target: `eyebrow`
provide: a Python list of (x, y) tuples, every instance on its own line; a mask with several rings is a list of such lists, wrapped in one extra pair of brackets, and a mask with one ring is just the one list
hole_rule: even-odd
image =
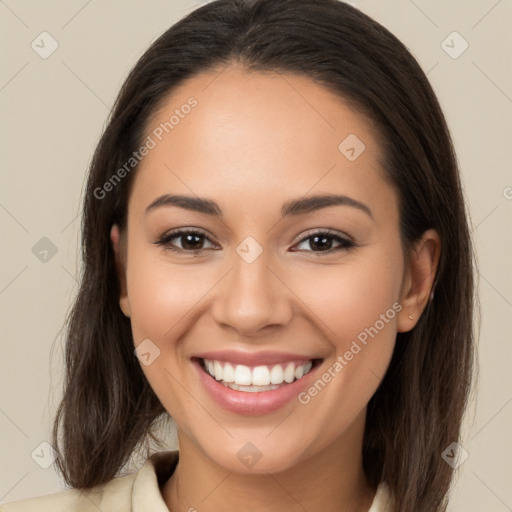
[[(284, 204), (281, 209), (281, 218), (309, 213), (321, 209), (332, 206), (347, 206), (355, 208), (363, 212), (373, 219), (373, 215), (371, 209), (365, 204), (350, 197), (343, 195), (323, 194), (289, 201)], [(223, 214), (221, 208), (211, 199), (182, 195), (165, 194), (156, 198), (145, 210), (146, 214), (157, 208), (165, 206), (175, 206), (189, 210), (217, 217), (222, 218)]]

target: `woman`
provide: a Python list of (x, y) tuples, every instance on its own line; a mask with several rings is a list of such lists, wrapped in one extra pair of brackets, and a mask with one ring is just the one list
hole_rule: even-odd
[[(458, 438), (471, 379), (473, 355), (473, 279), (472, 250), (456, 159), (443, 114), (426, 77), (407, 49), (387, 30), (356, 9), (335, 0), (218, 0), (191, 13), (164, 33), (141, 58), (124, 83), (91, 165), (83, 209), (84, 274), (68, 326), (66, 389), (54, 424), (54, 444), (60, 454), (56, 462), (71, 490), (6, 505), (0, 510), (150, 510), (154, 511), (315, 510), (440, 512), (446, 510), (453, 469), (441, 456)], [(170, 415), (178, 427), (179, 450), (152, 454), (138, 473), (115, 478), (159, 423)]]

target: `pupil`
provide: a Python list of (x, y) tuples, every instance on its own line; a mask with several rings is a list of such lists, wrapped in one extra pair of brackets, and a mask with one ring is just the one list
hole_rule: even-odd
[(316, 248), (325, 249), (325, 248), (329, 249), (330, 244), (327, 242), (330, 238), (323, 236), (319, 236), (317, 235), (312, 237), (312, 243), (310, 240), (310, 246), (311, 248), (315, 248), (314, 246), (318, 246)]
[(184, 244), (182, 243), (183, 248), (192, 250), (197, 249), (193, 242), (190, 242), (191, 239), (195, 239), (196, 243), (199, 242), (200, 245), (200, 236), (192, 234), (188, 234), (183, 236), (184, 237), (186, 241)]

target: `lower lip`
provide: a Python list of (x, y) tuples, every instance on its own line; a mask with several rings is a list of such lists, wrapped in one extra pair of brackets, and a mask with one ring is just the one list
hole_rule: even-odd
[(199, 361), (193, 360), (199, 374), (200, 379), (207, 391), (218, 405), (227, 410), (238, 414), (253, 415), (264, 414), (273, 412), (281, 408), (298, 396), (309, 384), (318, 366), (314, 366), (306, 375), (290, 384), (284, 384), (280, 388), (268, 391), (256, 392), (246, 392), (234, 390), (225, 386), (204, 371)]

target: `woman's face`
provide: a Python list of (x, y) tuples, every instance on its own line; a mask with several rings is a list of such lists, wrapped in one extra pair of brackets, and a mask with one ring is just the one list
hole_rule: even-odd
[[(134, 341), (143, 371), (155, 392), (178, 426), (180, 441), (233, 472), (277, 472), (336, 446), (349, 457), (362, 441), (366, 406), (384, 376), (393, 351), (397, 331), (413, 327), (403, 303), (409, 281), (400, 241), (397, 193), (384, 179), (374, 127), (361, 115), (350, 109), (340, 98), (303, 76), (257, 73), (233, 67), (194, 77), (177, 89), (149, 123), (147, 149), (136, 174), (129, 202), (126, 247), (126, 281), (120, 301), (123, 312), (130, 317)], [(233, 378), (244, 390), (233, 390)], [(216, 377), (209, 376), (207, 358)], [(113, 227), (112, 240), (117, 240), (117, 226)], [(186, 196), (177, 202), (171, 196)]]

